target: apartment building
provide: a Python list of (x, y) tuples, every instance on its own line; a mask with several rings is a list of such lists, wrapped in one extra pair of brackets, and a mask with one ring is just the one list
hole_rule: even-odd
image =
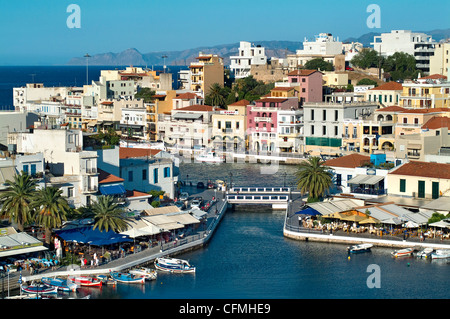
[(419, 78), (416, 80), (403, 83), (403, 91), (400, 100), (399, 105), (404, 107), (413, 108), (418, 108), (422, 107), (435, 108), (450, 107), (450, 82), (447, 81), (447, 77), (443, 75), (435, 74)]
[(448, 75), (450, 71), (450, 65), (449, 61), (450, 57), (450, 43), (447, 39), (447, 42), (442, 42), (435, 44), (434, 55), (430, 57), (430, 74), (435, 74)]
[(195, 57), (197, 61), (192, 63), (189, 67), (190, 71), (191, 86), (190, 89), (191, 91), (200, 93), (202, 97), (205, 97), (209, 92), (211, 86), (216, 83), (223, 87), (224, 83), (224, 69), (223, 58), (217, 55), (213, 54), (205, 54), (200, 52), (198, 57)]
[(385, 107), (390, 106), (399, 105), (401, 96), (403, 92), (403, 84), (393, 81), (392, 81), (370, 89), (365, 92), (365, 100), (370, 102), (374, 102), (378, 103), (380, 107)]
[(241, 41), (237, 56), (230, 56), (231, 63), (230, 64), (230, 69), (235, 79), (238, 79), (248, 77), (251, 73), (251, 67), (254, 65), (266, 65), (267, 61), (267, 58), (265, 54), (265, 48), (259, 45), (255, 46), (252, 43), (244, 41)]
[(288, 85), (294, 87), (298, 87), (298, 93), (300, 105), (311, 102), (323, 102), (323, 74), (316, 70), (309, 70), (301, 69), (299, 70), (295, 70), (288, 73)]

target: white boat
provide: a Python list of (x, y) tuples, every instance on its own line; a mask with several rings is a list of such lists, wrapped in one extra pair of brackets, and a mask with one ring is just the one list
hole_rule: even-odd
[(157, 258), (155, 261), (155, 267), (159, 270), (167, 272), (176, 273), (194, 273), (195, 271), (195, 267), (191, 266), (186, 260), (171, 258)]
[(225, 160), (220, 156), (216, 154), (218, 153), (211, 151), (204, 154), (200, 154), (199, 156), (195, 157), (195, 160), (199, 162), (214, 163), (221, 163)]
[(425, 248), (417, 253), (416, 257), (421, 258), (426, 258), (430, 257), (431, 253), (435, 250), (432, 248), (429, 247)]
[(356, 245), (353, 246), (349, 247), (348, 248), (348, 252), (351, 253), (358, 253), (369, 252), (373, 246), (373, 244), (360, 244)]
[(450, 258), (450, 249), (439, 249), (441, 250), (436, 250), (436, 252), (431, 254), (431, 258), (434, 259), (443, 259)]
[(145, 280), (155, 280), (157, 277), (157, 272), (153, 269), (142, 267), (138, 267), (140, 268), (133, 269), (129, 271), (129, 273), (134, 275), (143, 276), (147, 279)]
[(414, 251), (413, 248), (407, 248), (399, 250), (392, 252), (392, 254), (395, 258), (396, 257), (410, 256), (413, 252)]

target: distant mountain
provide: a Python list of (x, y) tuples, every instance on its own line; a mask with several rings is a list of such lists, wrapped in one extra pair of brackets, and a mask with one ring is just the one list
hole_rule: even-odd
[[(119, 53), (114, 53), (110, 52), (106, 53), (96, 54), (89, 58), (89, 65), (103, 65), (118, 66), (129, 65), (142, 66), (163, 65), (164, 61), (162, 56), (168, 56), (165, 60), (166, 65), (188, 65), (192, 62), (194, 62), (200, 51), (207, 54), (217, 54), (224, 58), (224, 65), (230, 65), (230, 56), (238, 54), (239, 43), (226, 44), (209, 47), (200, 47), (178, 51), (166, 51), (143, 53), (139, 52), (136, 48), (131, 48)], [(268, 57), (282, 58), (289, 54), (295, 53), (295, 51), (303, 48), (302, 42), (292, 41), (254, 41), (253, 44), (263, 46)], [(356, 38), (352, 37), (346, 39), (342, 42), (360, 42), (366, 47), (370, 47), (374, 37), (382, 33), (371, 32), (362, 35)], [(450, 28), (448, 29), (440, 29), (429, 31), (418, 31), (431, 35), (435, 41), (439, 41), (443, 39), (450, 38)], [(82, 57), (74, 57), (66, 64), (73, 65), (86, 65), (86, 58)]]

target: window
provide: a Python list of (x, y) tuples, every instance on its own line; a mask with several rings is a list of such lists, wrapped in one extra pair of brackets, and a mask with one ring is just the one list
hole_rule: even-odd
[(147, 180), (147, 169), (143, 169), (142, 172), (142, 180)]
[(341, 174), (336, 174), (336, 186), (341, 186), (342, 178)]
[(323, 110), (323, 121), (326, 121), (326, 110)]
[(405, 192), (406, 190), (406, 180), (404, 179), (400, 179), (400, 192)]
[(335, 110), (335, 121), (338, 121), (338, 110)]
[(28, 167), (29, 169), (28, 165), (23, 165), (23, 169), (22, 169), (24, 173), (28, 174), (29, 172)]
[(67, 192), (67, 197), (74, 197), (74, 188), (72, 187), (68, 187)]
[(128, 181), (131, 182), (133, 181), (133, 171), (128, 171)]
[(323, 126), (322, 129), (322, 134), (325, 135), (326, 135), (326, 126)]
[(311, 126), (311, 135), (314, 135), (314, 126)]
[(31, 168), (30, 172), (32, 176), (36, 174), (36, 164), (31, 164)]
[(311, 110), (311, 120), (314, 120), (314, 110)]
[(158, 177), (158, 170), (159, 172), (158, 168), (155, 168), (153, 171), (153, 176), (154, 184), (157, 184), (159, 180)]
[(338, 136), (338, 126), (336, 126), (334, 127), (335, 131), (334, 129), (335, 133), (334, 132), (335, 136)]
[(239, 130), (240, 123), (238, 120), (236, 123), (236, 129)]
[(164, 178), (169, 178), (170, 176), (170, 167), (165, 167), (164, 170)]

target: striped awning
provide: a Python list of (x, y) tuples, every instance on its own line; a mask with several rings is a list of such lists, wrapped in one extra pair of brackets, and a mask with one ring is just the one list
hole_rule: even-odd
[(372, 175), (357, 175), (347, 182), (347, 184), (355, 184), (374, 185), (384, 179), (384, 176)]

